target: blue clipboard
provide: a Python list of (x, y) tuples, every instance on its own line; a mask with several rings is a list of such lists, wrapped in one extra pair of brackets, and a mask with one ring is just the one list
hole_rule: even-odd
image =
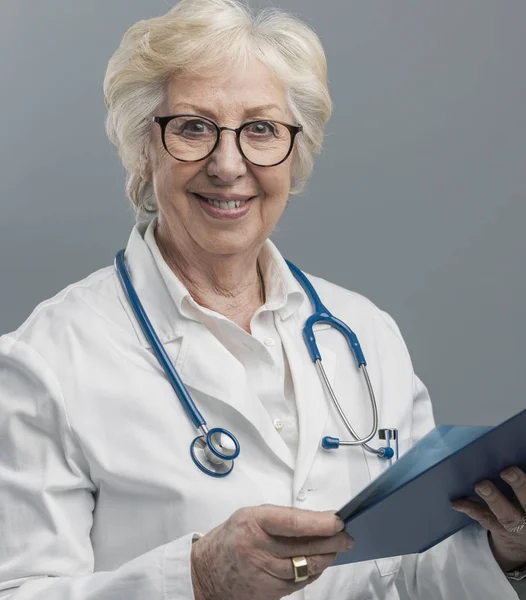
[(507, 497), (512, 498), (514, 494), (498, 475), (502, 470), (511, 465), (518, 465), (526, 471), (526, 409), (496, 427), (458, 426), (443, 425), (436, 427), (337, 513), (346, 525), (345, 530), (355, 538), (355, 545), (351, 550), (339, 553), (333, 565), (345, 564), (379, 558), (424, 552), (474, 521), (468, 517), (451, 509), (451, 502), (464, 496), (480, 500), (474, 493), (474, 485), (482, 479), (491, 479)]

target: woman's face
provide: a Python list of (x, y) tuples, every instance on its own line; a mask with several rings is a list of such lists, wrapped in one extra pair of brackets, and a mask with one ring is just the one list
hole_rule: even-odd
[[(173, 158), (163, 147), (160, 126), (155, 122), (149, 150), (149, 165), (146, 175), (152, 181), (159, 208), (159, 222), (163, 237), (172, 239), (179, 250), (225, 256), (257, 249), (271, 233), (284, 210), (288, 198), (291, 180), (291, 163), (294, 152), (281, 164), (271, 167), (256, 167), (244, 159), (238, 150), (235, 132), (223, 130), (218, 146), (209, 157), (199, 162), (181, 162)], [(227, 79), (216, 76), (204, 78), (194, 76), (176, 77), (169, 84), (166, 102), (155, 113), (159, 116), (190, 113), (212, 118), (219, 126), (236, 128), (249, 120), (270, 119), (294, 123), (287, 109), (285, 89), (268, 68), (257, 60), (243, 73), (235, 73)], [(222, 201), (235, 200), (236, 194), (247, 201), (238, 208), (225, 210), (209, 204), (202, 196)]]

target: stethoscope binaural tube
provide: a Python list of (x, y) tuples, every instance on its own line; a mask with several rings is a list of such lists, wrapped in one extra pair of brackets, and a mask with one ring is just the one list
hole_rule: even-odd
[[(335, 449), (341, 446), (361, 446), (369, 452), (375, 454), (381, 458), (392, 459), (395, 453), (390, 446), (383, 447), (376, 449), (367, 444), (378, 432), (378, 410), (373, 388), (368, 373), (366, 360), (356, 335), (344, 322), (334, 316), (325, 306), (312, 285), (302, 271), (289, 261), (286, 261), (292, 273), (305, 291), (313, 306), (314, 312), (307, 320), (303, 329), (303, 337), (307, 346), (310, 356), (316, 367), (319, 375), (333, 403), (354, 440), (344, 441), (328, 436), (323, 437), (321, 444), (324, 449), (328, 450)], [(373, 426), (369, 434), (362, 438), (357, 434), (347, 418), (331, 386), (322, 364), (322, 358), (317, 345), (313, 328), (316, 323), (326, 323), (338, 330), (345, 338), (355, 358), (358, 367), (363, 374), (367, 387), (373, 414)]]

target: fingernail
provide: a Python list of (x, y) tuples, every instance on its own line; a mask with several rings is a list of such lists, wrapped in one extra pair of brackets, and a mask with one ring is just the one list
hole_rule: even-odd
[(345, 548), (348, 550), (352, 548), (354, 545), (354, 539), (350, 536), (348, 536), (349, 538), (346, 542)]
[(491, 494), (492, 490), (491, 486), (488, 483), (477, 488), (477, 492), (484, 496), (488, 496)]
[(515, 470), (511, 469), (512, 470), (505, 471), (501, 474), (503, 478), (507, 481), (512, 482), (514, 482), (518, 480), (518, 475)]
[(339, 519), (338, 518), (337, 525), (337, 531), (341, 531), (345, 528), (345, 524), (343, 520)]

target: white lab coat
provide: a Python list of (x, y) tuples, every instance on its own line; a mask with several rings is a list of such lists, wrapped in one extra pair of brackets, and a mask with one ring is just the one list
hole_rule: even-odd
[[(300, 331), (312, 308), (306, 300), (297, 312), (277, 320), (277, 327), (290, 363), (299, 418), (299, 445), (296, 465), (270, 418), (249, 386), (240, 363), (199, 323), (181, 320), (142, 237), (144, 227), (135, 227), (128, 244), (127, 259), (136, 288), (167, 351), (210, 427), (224, 426), (238, 437), (242, 450), (233, 472), (225, 479), (211, 478), (197, 469), (189, 456), (189, 446), (196, 434), (144, 338), (123, 295), (112, 267), (104, 268), (40, 305), (19, 330), (0, 339), (0, 597), (12, 600), (191, 600), (190, 552), (193, 533), (204, 533), (228, 518), (238, 507), (269, 503), (315, 510), (338, 509), (382, 471), (387, 464), (357, 448), (326, 452), (319, 447), (323, 435), (348, 437), (330, 405), (306, 350)], [(402, 452), (434, 426), (428, 391), (415, 376), (407, 350), (394, 321), (365, 298), (316, 277), (310, 277), (327, 308), (353, 327), (361, 341), (378, 401), (380, 427), (398, 428)], [(472, 526), (421, 556), (403, 558), (408, 589), (414, 598), (451, 600), (512, 599), (518, 598), (493, 558), (483, 529)], [(395, 580), (403, 559), (390, 558), (329, 568), (320, 579), (293, 597), (311, 600), (398, 599)], [(355, 428), (364, 433), (370, 426), (370, 409), (364, 385), (343, 338), (335, 330), (324, 328), (316, 334), (326, 371)]]

